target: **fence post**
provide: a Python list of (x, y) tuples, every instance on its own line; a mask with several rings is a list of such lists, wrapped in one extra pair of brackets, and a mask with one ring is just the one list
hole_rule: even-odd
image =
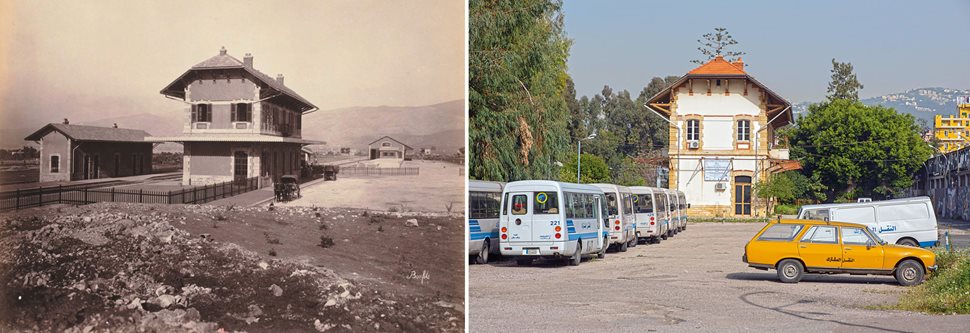
[(84, 189), (83, 187), (84, 193), (84, 203), (87, 204), (88, 202), (88, 189), (86, 186)]
[(39, 207), (43, 205), (43, 186), (40, 186), (38, 192), (38, 199), (39, 199), (38, 203), (38, 207)]
[(20, 206), (20, 188), (16, 189), (16, 200), (15, 209), (18, 210), (19, 210)]
[(62, 185), (58, 185), (58, 203), (62, 203), (62, 195), (63, 191), (62, 189)]
[(172, 192), (170, 189), (168, 192), (168, 197), (167, 195), (168, 200), (168, 204), (172, 204)]
[(115, 201), (115, 188), (113, 187), (111, 187), (111, 197), (110, 201), (113, 202)]
[(139, 203), (143, 203), (143, 189), (139, 189)]

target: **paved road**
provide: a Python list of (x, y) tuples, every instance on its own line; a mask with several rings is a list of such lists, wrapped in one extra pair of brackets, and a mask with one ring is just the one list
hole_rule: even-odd
[(698, 223), (672, 239), (656, 245), (641, 245), (625, 253), (610, 253), (605, 260), (584, 261), (578, 268), (547, 262), (528, 267), (520, 267), (509, 261), (469, 266), (469, 321), (472, 332), (735, 332), (743, 331), (834, 332), (965, 332), (970, 325), (970, 315), (952, 316), (929, 315), (900, 311), (868, 310), (870, 306), (893, 304), (906, 290), (889, 277), (836, 275), (826, 276), (810, 275), (797, 285), (777, 283), (774, 271), (766, 272), (746, 267), (740, 260), (745, 242), (761, 228), (761, 224)]

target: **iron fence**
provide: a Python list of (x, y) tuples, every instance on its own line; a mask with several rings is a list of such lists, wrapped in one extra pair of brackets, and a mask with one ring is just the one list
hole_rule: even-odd
[(237, 181), (231, 181), (170, 191), (157, 191), (138, 189), (119, 189), (114, 187), (104, 188), (98, 185), (78, 185), (47, 187), (42, 187), (5, 192), (0, 198), (0, 210), (14, 210), (60, 203), (73, 204), (87, 204), (97, 202), (118, 202), (168, 204), (199, 204), (236, 195), (258, 189), (258, 177)]

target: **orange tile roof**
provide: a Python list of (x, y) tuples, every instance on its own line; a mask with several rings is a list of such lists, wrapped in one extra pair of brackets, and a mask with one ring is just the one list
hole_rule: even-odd
[(734, 63), (726, 61), (721, 55), (719, 55), (710, 61), (688, 72), (688, 74), (713, 75), (743, 75), (745, 74), (743, 62), (740, 58)]

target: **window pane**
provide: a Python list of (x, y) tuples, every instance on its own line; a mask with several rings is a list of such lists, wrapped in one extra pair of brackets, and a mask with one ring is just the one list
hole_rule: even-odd
[(634, 196), (634, 205), (637, 213), (652, 213), (653, 209), (652, 196), (648, 194), (639, 194)]
[(617, 215), (618, 213), (618, 203), (617, 198), (615, 193), (606, 193), (607, 207), (608, 216), (609, 215)]
[(509, 205), (509, 194), (507, 193), (505, 193), (504, 198), (504, 208), (506, 208), (502, 210), (502, 215), (507, 215), (507, 212), (510, 206)]
[(528, 197), (525, 195), (516, 195), (512, 197), (512, 207), (511, 207), (513, 215), (524, 215), (528, 213)]
[(870, 239), (864, 231), (861, 228), (843, 227), (841, 228), (842, 238), (843, 244), (854, 244), (865, 245)]
[(801, 239), (802, 242), (806, 242), (810, 241), (814, 234), (817, 229), (817, 226), (813, 226), (805, 233)]
[(576, 213), (578, 205), (577, 198), (575, 194), (571, 193), (564, 193), (564, 197), (565, 217), (568, 219), (577, 217), (577, 213)]
[(833, 244), (837, 243), (837, 239), (835, 227), (825, 226), (819, 226), (811, 239), (812, 243), (828, 243)]
[(803, 227), (803, 225), (797, 224), (776, 224), (771, 226), (764, 232), (759, 236), (758, 240), (790, 240), (794, 238)]
[(557, 194), (554, 192), (539, 192), (534, 195), (534, 206), (535, 214), (559, 214), (559, 206), (557, 198)]
[(626, 192), (623, 196), (624, 214), (633, 214), (632, 201), (632, 195), (627, 193)]

